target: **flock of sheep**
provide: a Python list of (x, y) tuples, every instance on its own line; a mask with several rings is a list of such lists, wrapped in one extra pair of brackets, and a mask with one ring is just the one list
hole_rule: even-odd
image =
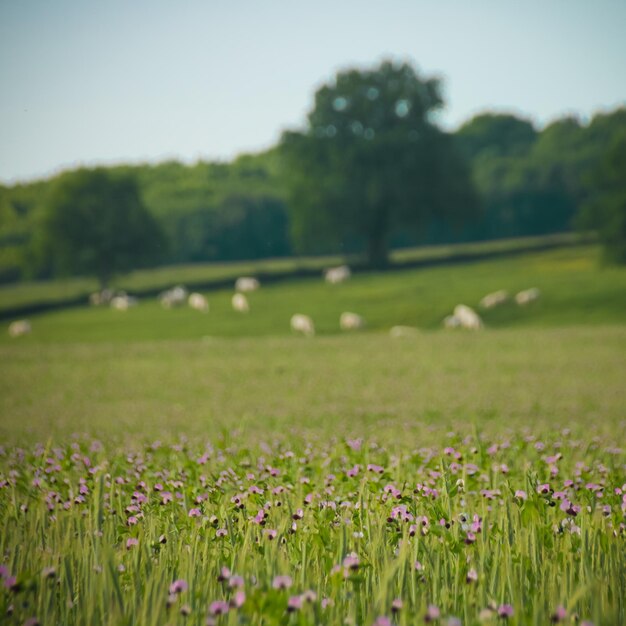
[[(186, 305), (203, 313), (209, 313), (209, 302), (205, 296), (196, 292), (189, 293), (184, 286), (178, 285), (158, 294), (158, 298), (162, 307), (168, 309)], [(452, 314), (445, 317), (443, 321), (444, 328), (461, 328), (476, 330), (483, 328), (482, 320), (476, 311), (467, 305), (458, 304)], [(122, 291), (116, 293), (108, 289), (91, 294), (89, 301), (92, 306), (100, 306), (107, 305), (116, 310), (125, 311), (138, 304), (138, 299)], [(259, 290), (260, 282), (254, 277), (239, 277), (235, 283), (235, 291), (231, 300), (232, 309), (239, 313), (249, 313), (250, 307), (246, 293)], [(296, 312), (290, 319), (291, 331), (310, 337), (315, 335), (315, 326), (311, 316)], [(348, 331), (363, 329), (366, 323), (363, 317), (353, 312), (343, 312), (340, 317), (339, 324), (341, 330)], [(326, 269), (323, 276), (328, 284), (338, 284), (347, 281), (351, 276), (350, 268), (346, 265)], [(490, 309), (508, 302), (511, 298), (506, 290), (499, 290), (485, 296), (480, 302), (480, 308)], [(513, 297), (517, 305), (524, 306), (538, 299), (541, 294), (536, 287), (519, 292)], [(11, 337), (19, 337), (30, 333), (32, 329), (29, 320), (19, 320), (10, 324), (8, 331)], [(413, 335), (418, 332), (417, 328), (406, 326), (393, 326), (390, 332), (392, 337), (403, 337)]]

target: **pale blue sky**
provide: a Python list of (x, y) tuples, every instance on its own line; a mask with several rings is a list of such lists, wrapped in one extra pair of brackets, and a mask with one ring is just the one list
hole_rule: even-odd
[(336, 70), (353, 64), (371, 65), (385, 56), (413, 61), (425, 75), (436, 74), (444, 78), (447, 107), (441, 123), (452, 129), (477, 112), (487, 109), (515, 111), (541, 124), (569, 112), (585, 116), (626, 103), (626, 0), (391, 0), (383, 1), (215, 0), (0, 0), (0, 181), (7, 182), (51, 175), (59, 170), (82, 164), (151, 161), (175, 158), (190, 162), (200, 159), (228, 159), (241, 152), (259, 150), (275, 142), (284, 128), (302, 124), (316, 87), (331, 78)]

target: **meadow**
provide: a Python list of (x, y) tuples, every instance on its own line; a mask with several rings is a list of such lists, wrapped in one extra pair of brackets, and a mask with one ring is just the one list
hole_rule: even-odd
[[(357, 274), (346, 284), (329, 286), (319, 278), (275, 283), (250, 294), (251, 313), (237, 316), (230, 308), (231, 290), (211, 291), (208, 315), (185, 308), (164, 311), (153, 298), (126, 312), (86, 306), (32, 317), (33, 333), (16, 341), (0, 334), (0, 576), (0, 619), (10, 624), (290, 624), (406, 625), (425, 622), (446, 625), (580, 623), (600, 625), (626, 623), (626, 459), (625, 454), (626, 270), (599, 266), (596, 246), (579, 246), (462, 265)], [(485, 293), (503, 288), (513, 292), (533, 286), (541, 288), (541, 299), (523, 308), (510, 303), (484, 313), (484, 331), (443, 330), (441, 320), (460, 301), (475, 307)], [(288, 321), (295, 311), (311, 314), (317, 326), (315, 338), (293, 336)], [(365, 331), (341, 334), (337, 320), (342, 310), (358, 311), (369, 323)], [(415, 327), (415, 333), (393, 339), (388, 329), (399, 324)]]

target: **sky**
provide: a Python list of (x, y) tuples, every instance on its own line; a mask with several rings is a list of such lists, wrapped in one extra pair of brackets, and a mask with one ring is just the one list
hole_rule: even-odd
[(562, 115), (575, 114), (586, 120), (597, 111), (611, 110), (626, 103), (626, 0), (343, 0), (307, 2), (296, 0), (0, 0), (0, 182), (7, 184), (50, 176), (62, 170), (83, 165), (149, 162), (176, 159), (186, 162), (230, 159), (240, 153), (263, 150), (278, 141), (283, 130), (303, 125), (317, 88), (332, 79), (336, 71), (352, 66), (371, 67), (385, 57), (410, 62), (424, 75), (442, 77), (446, 105), (439, 122), (450, 130), (484, 110), (515, 113), (531, 119), (539, 128)]

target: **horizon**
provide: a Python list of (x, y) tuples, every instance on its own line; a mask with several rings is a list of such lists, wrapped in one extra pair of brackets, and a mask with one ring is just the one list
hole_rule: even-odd
[(240, 155), (258, 153), (275, 146), (283, 130), (303, 125), (317, 87), (332, 80), (338, 69), (373, 66), (385, 58), (411, 62), (423, 76), (441, 76), (445, 105), (439, 123), (451, 131), (481, 112), (510, 113), (531, 121), (538, 130), (558, 119), (573, 115), (586, 124), (594, 116), (626, 105), (626, 43), (620, 33), (626, 21), (626, 6), (609, 0), (593, 7), (583, 2), (543, 4), (535, 0), (522, 7), (502, 6), (491, 0), (472, 8), (454, 0), (435, 7), (398, 0), (385, 9), (348, 2), (337, 8), (323, 1), (312, 16), (299, 6), (285, 8), (276, 0), (261, 7), (242, 4), (206, 6), (196, 1), (175, 8), (163, 2), (125, 5), (119, 0), (104, 6), (87, 6), (75, 0), (64, 0), (51, 7), (38, 0), (27, 5), (0, 6), (0, 81), (6, 94), (0, 105), (0, 184), (10, 186), (49, 178), (76, 167), (154, 164), (172, 160), (187, 164), (230, 161)]

